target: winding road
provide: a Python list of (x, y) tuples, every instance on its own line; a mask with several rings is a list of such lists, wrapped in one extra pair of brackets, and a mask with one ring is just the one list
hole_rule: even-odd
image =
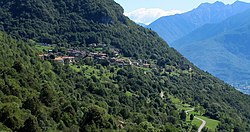
[[(206, 121), (200, 118), (195, 116), (194, 118), (198, 119), (198, 120), (202, 121), (202, 123), (200, 127), (198, 128), (198, 132), (201, 132), (204, 127), (205, 127), (206, 123)], [(186, 110), (185, 113), (188, 114), (188, 112), (194, 111), (194, 108), (193, 108), (189, 110)]]

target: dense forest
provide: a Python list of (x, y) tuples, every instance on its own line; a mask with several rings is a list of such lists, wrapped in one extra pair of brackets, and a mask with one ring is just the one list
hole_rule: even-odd
[[(152, 124), (156, 125), (156, 129), (176, 130), (174, 126), (168, 122), (167, 117), (173, 118), (172, 120), (178, 120), (178, 114), (167, 114), (167, 112), (176, 112), (173, 104), (169, 103), (167, 108), (160, 107), (163, 105), (163, 100), (160, 99), (159, 94), (160, 84), (158, 78), (147, 76), (143, 77), (143, 71), (129, 67), (125, 69), (119, 69), (115, 67), (104, 67), (100, 65), (89, 66), (76, 73), (69, 65), (63, 65), (59, 63), (45, 61), (41, 61), (36, 55), (36, 51), (26, 43), (14, 40), (5, 34), (1, 33), (1, 82), (1, 97), (0, 114), (1, 124), (0, 129), (8, 130), (8, 128), (15, 131), (68, 130), (92, 131), (96, 129), (118, 129), (126, 119), (126, 130), (133, 130), (146, 128), (154, 129)], [(93, 68), (91, 76), (87, 76), (88, 68)], [(135, 96), (126, 96), (126, 91), (131, 91)], [(146, 103), (146, 98), (151, 100), (150, 103)]]
[[(177, 98), (194, 107), (199, 106), (204, 109), (204, 116), (221, 121), (216, 130), (221, 131), (250, 131), (250, 115), (250, 97), (239, 92), (230, 86), (209, 74), (202, 71), (197, 68), (177, 52), (171, 48), (154, 32), (137, 25), (123, 15), (123, 9), (112, 0), (28, 0), (22, 1), (9, 0), (0, 2), (0, 41), (0, 130), (13, 131), (96, 131), (104, 130), (145, 131), (179, 131), (196, 130), (182, 118), (183, 112), (178, 109), (171, 97)], [(58, 49), (63, 48), (67, 49), (71, 48), (83, 50), (90, 45), (94, 43), (111, 46), (120, 50), (121, 56), (136, 59), (146, 59), (155, 64), (155, 68), (143, 68), (135, 66), (120, 67), (116, 65), (93, 63), (87, 63), (87, 59), (75, 65), (58, 63), (50, 59), (45, 61), (37, 56), (42, 53), (35, 46), (42, 43), (52, 45)], [(160, 93), (164, 91), (166, 98), (161, 98)], [(164, 73), (160, 70), (169, 68), (168, 72)]]

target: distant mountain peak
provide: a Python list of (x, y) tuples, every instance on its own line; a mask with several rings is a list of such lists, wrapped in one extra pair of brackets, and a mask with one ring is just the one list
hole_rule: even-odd
[(232, 5), (233, 6), (237, 6), (250, 4), (242, 1), (237, 1), (239, 0), (235, 1)]
[(244, 3), (245, 4), (247, 2), (240, 1), (238, 0), (233, 3), (234, 4)]
[(216, 1), (216, 2), (212, 4), (219, 5), (226, 5), (224, 3), (220, 1)]
[(218, 2), (210, 3), (204, 3), (200, 5), (196, 8), (192, 10), (182, 14), (164, 17), (161, 18), (152, 23), (148, 26), (146, 27), (150, 28), (155, 31), (165, 40), (171, 45), (171, 43), (175, 41), (193, 31), (197, 28), (205, 24), (213, 23), (217, 23), (222, 21), (235, 14), (240, 13), (248, 9), (250, 9), (250, 3), (240, 2), (242, 1), (236, 1), (235, 3), (231, 4), (224, 4), (223, 2), (217, 1)]
[(218, 6), (225, 6), (225, 4), (224, 3), (220, 1), (217, 1), (213, 3), (208, 3), (208, 2), (200, 4), (197, 9), (205, 7), (209, 7)]

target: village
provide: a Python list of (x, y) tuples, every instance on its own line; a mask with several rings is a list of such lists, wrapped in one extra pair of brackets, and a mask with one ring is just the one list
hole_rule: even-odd
[[(119, 50), (115, 48), (110, 48), (105, 45), (101, 44), (97, 44), (93, 43), (95, 44), (89, 44), (87, 48), (83, 50), (72, 49), (68, 49), (65, 51), (55, 51), (54, 49), (44, 50), (43, 49), (43, 54), (40, 54), (39, 57), (44, 60), (53, 60), (60, 63), (65, 64), (67, 63), (72, 64), (77, 64), (79, 61), (80, 60), (87, 58), (93, 59), (96, 63), (103, 61), (105, 61), (109, 63), (107, 64), (113, 65), (117, 65), (121, 67), (126, 66), (135, 66), (147, 68), (151, 68), (154, 66), (147, 61), (149, 60), (144, 60), (140, 59), (136, 60), (131, 58), (123, 57), (121, 55)], [(48, 44), (40, 44), (44, 47), (49, 46)], [(103, 50), (104, 48), (109, 50)], [(109, 51), (108, 53), (106, 52)]]

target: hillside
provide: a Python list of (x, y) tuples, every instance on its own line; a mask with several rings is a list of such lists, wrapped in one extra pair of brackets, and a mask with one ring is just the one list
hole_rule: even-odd
[[(43, 61), (37, 57), (38, 52), (33, 44), (17, 41), (11, 38), (4, 33), (0, 33), (1, 50), (0, 51), (0, 69), (1, 73), (0, 80), (0, 86), (1, 90), (0, 95), (0, 130), (12, 131), (76, 131), (113, 130), (123, 129), (129, 131), (141, 131), (146, 129), (157, 130), (165, 130), (174, 131), (179, 130), (173, 125), (182, 123), (179, 121), (178, 112), (173, 103), (168, 102), (168, 107), (162, 107), (167, 103), (160, 99), (158, 90), (163, 90), (163, 87), (160, 87), (160, 80), (155, 76), (144, 76), (144, 70), (133, 67), (128, 67), (121, 69), (116, 66), (111, 66), (105, 67), (99, 64), (91, 65), (81, 65), (79, 69), (73, 65), (65, 65), (52, 61)], [(173, 112), (177, 114), (168, 115), (167, 112)], [(168, 118), (176, 120), (173, 124)]]
[(116, 47), (120, 49), (124, 56), (131, 57), (138, 57), (149, 58), (152, 56), (160, 56), (164, 57), (169, 53), (163, 53), (170, 48), (163, 45), (162, 39), (156, 38), (157, 34), (136, 25), (123, 15), (123, 11), (122, 7), (111, 0), (107, 0), (104, 2), (100, 0), (76, 0), (78, 1), (66, 0), (55, 1), (49, 0), (28, 0), (24, 2), (12, 1), (14, 2), (0, 2), (0, 29), (16, 37), (30, 39), (37, 42), (42, 43), (54, 44), (67, 47), (85, 47), (94, 43), (102, 43)]
[(205, 24), (213, 23), (217, 23), (222, 21), (229, 17), (241, 12), (242, 12), (250, 8), (250, 4), (238, 1), (237, 1), (231, 5), (224, 5), (226, 4), (220, 2), (216, 2), (212, 4), (206, 3), (202, 4), (198, 7), (197, 8), (185, 13), (176, 15), (163, 17), (150, 24), (150, 25), (146, 27), (149, 28), (157, 32), (166, 42), (170, 43), (171, 47), (173, 42), (188, 34), (201, 26)]
[(9, 0), (0, 3), (0, 26), (2, 30), (0, 36), (0, 130), (11, 131), (108, 131), (114, 130), (119, 131), (196, 131), (195, 127), (185, 119), (184, 105), (198, 109), (197, 111), (207, 118), (220, 122), (217, 126), (212, 126), (219, 131), (249, 131), (250, 113), (250, 97), (239, 92), (222, 81), (205, 72), (200, 70), (182, 56), (175, 50), (171, 48), (154, 32), (137, 25), (122, 15), (123, 9), (112, 0), (103, 1), (99, 0), (29, 0), (23, 1)]
[[(249, 39), (250, 32), (249, 27), (249, 19), (250, 9), (244, 12), (231, 17), (222, 22), (217, 24), (213, 24), (205, 25), (199, 28), (188, 35), (173, 43), (173, 46), (191, 61), (204, 70), (206, 70), (229, 83), (242, 87), (238, 84), (243, 85), (250, 81), (250, 72), (249, 68), (250, 64), (249, 44), (250, 40)], [(249, 93), (250, 91), (246, 91), (244, 92)], [(196, 50), (198, 52), (192, 52)]]

